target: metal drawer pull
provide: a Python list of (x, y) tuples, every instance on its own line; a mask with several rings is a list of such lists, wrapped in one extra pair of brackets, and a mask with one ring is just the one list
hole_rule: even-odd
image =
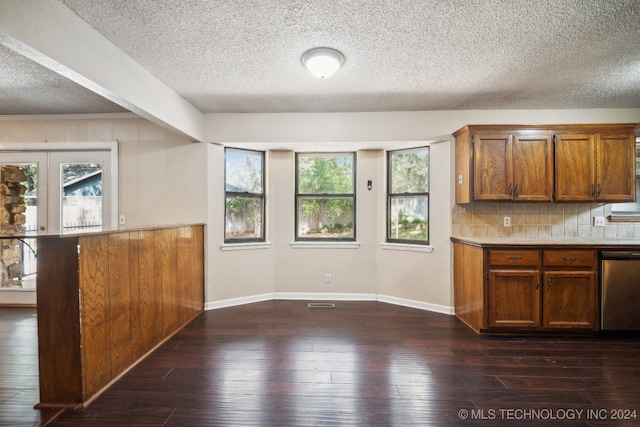
[(508, 256), (507, 259), (514, 260), (519, 260), (523, 258), (520, 256)]
[(575, 261), (578, 259), (575, 257), (563, 256), (562, 259), (566, 261)]

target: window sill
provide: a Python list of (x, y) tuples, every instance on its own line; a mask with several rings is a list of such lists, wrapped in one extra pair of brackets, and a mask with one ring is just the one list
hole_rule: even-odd
[(360, 245), (358, 242), (334, 242), (336, 241), (326, 242), (315, 241), (313, 242), (291, 242), (291, 248), (298, 249), (358, 249)]
[(429, 245), (419, 245), (396, 243), (382, 243), (381, 245), (382, 249), (389, 250), (407, 251), (414, 252), (420, 252), (429, 253), (433, 252), (433, 247)]
[(270, 249), (272, 243), (268, 242), (250, 242), (246, 243), (237, 243), (221, 244), (221, 251), (234, 251), (245, 250), (266, 249)]

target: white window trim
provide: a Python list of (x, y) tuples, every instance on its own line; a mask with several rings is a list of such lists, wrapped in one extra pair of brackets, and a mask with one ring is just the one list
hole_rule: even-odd
[(359, 249), (361, 243), (355, 242), (344, 242), (332, 241), (328, 242), (316, 241), (295, 241), (291, 243), (291, 248), (296, 249)]
[(380, 247), (385, 250), (409, 251), (410, 252), (420, 252), (429, 253), (433, 252), (433, 247), (429, 245), (425, 245), (402, 243), (393, 243), (383, 242)]
[(245, 243), (230, 243), (222, 244), (220, 248), (223, 251), (235, 251), (246, 250), (267, 249), (271, 249), (271, 242), (247, 242)]

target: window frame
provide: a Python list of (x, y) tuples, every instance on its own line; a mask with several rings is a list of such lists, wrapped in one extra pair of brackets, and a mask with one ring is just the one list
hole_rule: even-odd
[[(431, 211), (430, 207), (431, 201), (430, 193), (431, 181), (431, 170), (430, 166), (431, 160), (431, 151), (429, 145), (393, 150), (388, 150), (386, 158), (386, 187), (387, 198), (386, 205), (387, 209), (385, 229), (386, 239), (386, 243), (393, 244), (413, 245), (426, 246), (430, 246), (430, 240), (431, 236), (430, 229), (430, 215)], [(392, 238), (391, 226), (392, 222), (391, 214), (392, 212), (392, 200), (404, 197), (426, 197), (427, 201), (427, 219), (426, 228), (427, 240), (405, 239)], [(426, 192), (414, 192), (392, 193), (392, 163), (391, 158), (393, 154), (416, 151), (423, 151), (427, 151), (429, 157), (428, 170), (428, 183)]]
[(640, 136), (635, 137), (635, 149), (636, 191), (636, 202), (618, 203), (611, 203), (611, 213), (609, 217), (611, 222), (640, 222)]
[[(294, 227), (294, 241), (297, 242), (355, 242), (357, 237), (356, 219), (357, 205), (356, 207), (357, 197), (356, 181), (357, 165), (357, 153), (352, 151), (340, 151), (336, 152), (295, 152), (295, 178)], [(301, 237), (299, 234), (299, 210), (301, 199), (310, 198), (317, 199), (319, 198), (330, 199), (351, 198), (353, 205), (352, 237)], [(299, 190), (300, 179), (299, 174), (299, 160), (301, 156), (350, 156), (352, 160), (352, 193), (300, 193)]]
[[(224, 154), (224, 212), (223, 216), (224, 220), (223, 233), (225, 244), (239, 244), (257, 242), (266, 242), (266, 181), (266, 155), (265, 151), (231, 147), (225, 147)], [(227, 191), (227, 153), (230, 151), (244, 153), (259, 154), (261, 158), (261, 183), (262, 193), (255, 193), (232, 191)], [(260, 237), (238, 238), (227, 238), (227, 203), (230, 198), (248, 198), (261, 200), (261, 218)]]

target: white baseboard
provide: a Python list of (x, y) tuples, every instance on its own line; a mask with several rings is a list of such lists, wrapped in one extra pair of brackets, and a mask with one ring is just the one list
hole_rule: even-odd
[(268, 294), (263, 294), (244, 297), (223, 300), (210, 302), (206, 302), (204, 309), (206, 310), (210, 310), (241, 305), (265, 301), (271, 300), (275, 299), (273, 293), (266, 293)]
[(454, 315), (455, 313), (454, 307), (447, 306), (429, 303), (413, 300), (406, 299), (383, 295), (378, 295), (378, 301), (407, 307), (412, 308), (420, 309), (426, 311), (434, 312), (451, 315)]
[(274, 299), (278, 300), (307, 300), (316, 301), (320, 300), (355, 301), (377, 301), (377, 294), (362, 294), (340, 293), (296, 293), (276, 292), (274, 295)]
[(453, 307), (441, 305), (377, 294), (358, 294), (336, 293), (297, 293), (277, 292), (230, 299), (205, 303), (205, 310), (210, 310), (271, 300), (299, 300), (322, 301), (330, 300), (337, 301), (376, 301), (428, 311), (451, 315), (455, 314)]

